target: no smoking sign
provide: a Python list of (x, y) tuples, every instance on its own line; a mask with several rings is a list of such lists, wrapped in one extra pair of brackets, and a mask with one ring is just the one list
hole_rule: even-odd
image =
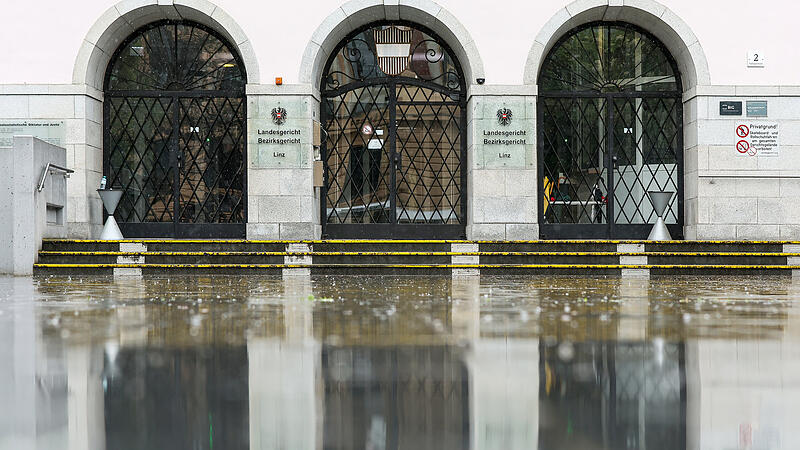
[(736, 136), (735, 143), (736, 152), (740, 156), (755, 156), (774, 157), (779, 156), (779, 151), (778, 142), (779, 132), (778, 123), (752, 122), (750, 123), (742, 123), (736, 124), (735, 131)]

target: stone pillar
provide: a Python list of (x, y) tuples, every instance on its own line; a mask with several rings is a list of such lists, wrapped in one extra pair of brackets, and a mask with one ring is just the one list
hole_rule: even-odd
[(472, 85), (468, 105), (468, 215), (467, 238), (478, 240), (520, 240), (539, 239), (538, 223), (536, 143), (536, 86), (482, 86)]
[(313, 186), (313, 162), (312, 128), (314, 120), (319, 120), (319, 97), (310, 85), (289, 85), (281, 86), (259, 85), (247, 85), (248, 116), (247, 121), (247, 196), (248, 200), (247, 221), (247, 239), (312, 239), (320, 237), (319, 202)]

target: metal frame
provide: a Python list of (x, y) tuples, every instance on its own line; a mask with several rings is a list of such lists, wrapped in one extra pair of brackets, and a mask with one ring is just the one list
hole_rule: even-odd
[[(326, 126), (331, 119), (324, 102), (333, 101), (336, 97), (357, 89), (383, 85), (388, 92), (388, 137), (382, 151), (387, 153), (390, 163), (390, 180), (383, 180), (388, 184), (390, 223), (349, 224), (341, 223), (329, 223), (328, 202), (328, 188), (330, 181), (328, 159), (327, 138), (321, 144), (321, 156), (324, 163), (323, 186), (321, 190), (320, 213), (324, 238), (421, 238), (449, 239), (466, 237), (467, 209), (467, 129), (466, 125), (467, 109), (467, 86), (462, 68), (448, 44), (439, 36), (425, 26), (406, 21), (379, 21), (362, 26), (351, 32), (338, 43), (325, 65), (320, 85), (323, 106), (321, 110), (321, 121)], [(430, 223), (418, 224), (398, 223), (397, 212), (398, 208), (405, 210), (405, 206), (398, 206), (397, 199), (398, 175), (403, 177), (409, 170), (400, 168), (397, 130), (399, 107), (416, 106), (452, 106), (459, 109), (457, 115), (450, 114), (459, 129), (459, 180), (460, 186), (458, 224), (436, 224)], [(356, 36), (367, 30), (384, 25), (408, 26), (427, 34), (450, 56), (457, 72), (459, 89), (452, 89), (435, 82), (399, 76), (393, 77), (377, 77), (353, 81), (331, 89), (325, 86), (332, 64), (341, 50)], [(396, 101), (396, 88), (400, 85), (427, 89), (457, 99), (451, 101), (436, 101), (418, 102)]]
[[(617, 239), (639, 239), (646, 238), (653, 224), (615, 223), (616, 210), (614, 190), (615, 186), (615, 136), (613, 127), (615, 123), (616, 103), (619, 99), (673, 99), (676, 103), (676, 125), (679, 129), (676, 136), (676, 158), (675, 183), (677, 187), (677, 224), (667, 225), (672, 236), (679, 239), (683, 238), (684, 211), (684, 157), (682, 85), (680, 71), (672, 55), (660, 40), (647, 31), (627, 22), (607, 21), (596, 21), (579, 26), (567, 32), (557, 41), (545, 59), (539, 74), (541, 86), (541, 77), (555, 51), (568, 40), (581, 31), (598, 26), (621, 27), (632, 29), (660, 48), (670, 65), (674, 74), (677, 87), (676, 91), (616, 92), (584, 91), (540, 91), (537, 101), (537, 168), (539, 175), (537, 179), (538, 199), (550, 201), (545, 195), (544, 183), (545, 163), (544, 112), (546, 99), (558, 99), (575, 101), (579, 99), (604, 99), (605, 107), (597, 111), (598, 115), (602, 115), (604, 108), (606, 117), (602, 119), (606, 127), (604, 140), (606, 147), (603, 163), (607, 178), (607, 223), (596, 224), (568, 223), (545, 223), (545, 210), (540, 205), (538, 215), (540, 237), (544, 239), (561, 238), (571, 238), (586, 239), (594, 238)], [(641, 142), (636, 142), (636, 152), (641, 153)], [(641, 113), (635, 110), (636, 118)], [(657, 165), (663, 168), (664, 162)], [(575, 126), (570, 122), (569, 127)]]
[[(160, 90), (154, 89), (132, 90), (116, 90), (108, 87), (115, 63), (131, 42), (147, 31), (162, 26), (187, 26), (202, 30), (220, 41), (232, 53), (245, 84), (247, 79), (246, 68), (236, 46), (215, 30), (199, 23), (187, 20), (161, 20), (140, 27), (120, 44), (111, 58), (106, 70), (104, 81), (103, 124), (103, 169), (105, 174), (111, 174), (111, 118), (116, 112), (112, 110), (111, 99), (134, 99), (138, 102), (144, 99), (168, 99), (169, 103), (164, 112), (166, 118), (171, 114), (170, 120), (172, 128), (169, 146), (169, 167), (163, 168), (167, 175), (172, 172), (172, 220), (168, 222), (119, 222), (120, 229), (127, 237), (175, 237), (198, 238), (244, 238), (246, 234), (247, 208), (247, 104), (244, 83), (240, 89), (219, 90), (196, 88), (192, 90)], [(181, 124), (188, 116), (183, 110), (183, 100), (216, 102), (221, 99), (234, 109), (234, 121), (238, 116), (242, 122), (237, 122), (243, 132), (237, 141), (241, 141), (241, 167), (237, 173), (242, 179), (241, 197), (235, 209), (241, 205), (241, 222), (229, 223), (218, 222), (210, 223), (181, 222), (183, 210), (181, 206), (180, 191), (186, 180), (180, 171), (184, 164), (192, 164), (196, 158), (181, 164), (185, 148), (181, 144)], [(232, 102), (235, 98), (241, 102), (237, 109)], [(231, 124), (227, 124), (224, 135), (228, 136)], [(194, 197), (198, 187), (196, 185), (190, 198)], [(221, 156), (217, 148), (213, 158)], [(201, 115), (205, 114), (209, 104), (206, 104)], [(207, 200), (201, 204), (201, 210), (206, 207)], [(149, 106), (147, 114), (148, 118), (153, 106)], [(114, 180), (109, 179), (109, 188)], [(104, 220), (108, 216), (104, 211)]]

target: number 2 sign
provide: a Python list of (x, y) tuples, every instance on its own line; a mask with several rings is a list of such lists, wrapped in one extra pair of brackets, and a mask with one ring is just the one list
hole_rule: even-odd
[(747, 57), (747, 67), (765, 67), (765, 58), (762, 52), (753, 50), (748, 52)]

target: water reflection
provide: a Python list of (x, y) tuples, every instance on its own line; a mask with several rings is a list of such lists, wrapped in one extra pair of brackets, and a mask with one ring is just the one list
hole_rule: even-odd
[(217, 277), (137, 280), (0, 278), (0, 395), (0, 449), (137, 449), (141, 448), (244, 449), (425, 449), (475, 448), (480, 449), (800, 449), (800, 434), (794, 424), (800, 420), (800, 279), (714, 279), (642, 280), (546, 278), (483, 279), (411, 278), (292, 278), (288, 279)]

